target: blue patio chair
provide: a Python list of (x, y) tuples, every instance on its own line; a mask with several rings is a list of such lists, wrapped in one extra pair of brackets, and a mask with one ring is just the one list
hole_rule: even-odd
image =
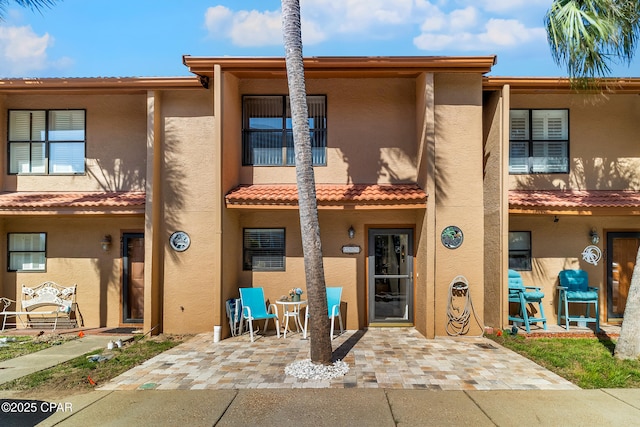
[[(535, 323), (542, 322), (544, 330), (547, 330), (546, 319), (544, 312), (542, 301), (544, 294), (539, 287), (531, 286), (524, 286), (521, 276), (517, 271), (509, 269), (508, 274), (508, 302), (518, 303), (519, 309), (517, 315), (509, 315), (508, 319), (513, 322), (522, 322), (528, 334), (530, 332), (530, 325)], [(530, 315), (528, 308), (530, 305), (535, 311), (535, 304), (538, 304), (538, 310), (539, 316)], [(533, 314), (533, 310), (530, 312)]]
[[(342, 287), (326, 287), (328, 315), (331, 320), (331, 339), (334, 339), (335, 318), (337, 317), (339, 321), (340, 331), (341, 335), (344, 332), (343, 323), (340, 310)], [(304, 328), (303, 338), (307, 339), (308, 324), (309, 314), (307, 310)]]
[[(588, 285), (588, 273), (583, 270), (564, 270), (559, 273), (559, 283), (558, 290), (559, 294), (558, 303), (558, 325), (561, 325), (563, 318), (566, 330), (569, 330), (569, 322), (576, 322), (595, 323), (596, 332), (600, 332), (599, 323), (599, 293), (597, 287), (592, 287)], [(586, 316), (572, 315), (569, 312), (569, 304), (586, 304)], [(595, 317), (590, 317), (590, 306), (592, 303), (595, 307)]]
[[(254, 337), (253, 320), (265, 320), (264, 330), (266, 331), (269, 319), (273, 319), (274, 321), (278, 339), (280, 335), (279, 318), (277, 308), (274, 304), (270, 304), (267, 308), (264, 294), (264, 290), (260, 287), (255, 288), (239, 288), (240, 292), (242, 308), (243, 319), (248, 321), (251, 341), (254, 342)], [(239, 329), (242, 330), (242, 323)], [(270, 311), (275, 311), (275, 313), (270, 313)]]

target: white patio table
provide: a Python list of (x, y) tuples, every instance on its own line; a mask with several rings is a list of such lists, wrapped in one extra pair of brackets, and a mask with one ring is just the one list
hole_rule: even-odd
[(292, 332), (294, 331), (289, 328), (289, 319), (292, 318), (297, 332), (303, 331), (304, 333), (304, 328), (301, 322), (300, 317), (300, 310), (303, 305), (306, 305), (307, 301), (305, 300), (298, 301), (280, 300), (276, 300), (276, 304), (284, 306), (283, 307), (284, 338), (286, 338), (288, 329)]

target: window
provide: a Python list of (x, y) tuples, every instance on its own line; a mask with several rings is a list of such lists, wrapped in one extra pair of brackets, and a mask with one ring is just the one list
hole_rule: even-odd
[(8, 271), (45, 271), (46, 265), (46, 233), (8, 233)]
[(509, 233), (509, 268), (514, 270), (525, 271), (532, 271), (531, 256), (531, 233), (528, 231), (514, 231)]
[(243, 270), (258, 271), (285, 271), (285, 229), (244, 229), (243, 244)]
[(569, 112), (565, 109), (558, 110), (510, 110), (510, 138), (509, 173), (514, 174), (547, 173), (569, 173), (568, 156), (568, 120)]
[(85, 170), (85, 110), (10, 110), (9, 115), (9, 174), (83, 174)]
[[(243, 165), (266, 166), (291, 166), (295, 165), (294, 149), (291, 114), (288, 96), (243, 96)], [(326, 165), (326, 96), (307, 96), (309, 119), (310, 136), (312, 148), (312, 161), (314, 166)]]

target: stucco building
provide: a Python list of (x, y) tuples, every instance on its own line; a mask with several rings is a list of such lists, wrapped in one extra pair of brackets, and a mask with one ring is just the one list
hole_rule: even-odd
[[(468, 334), (480, 334), (483, 326), (507, 326), (506, 277), (509, 266), (521, 270), (525, 283), (543, 286), (548, 321), (555, 322), (557, 272), (568, 267), (588, 270), (592, 284), (600, 287), (602, 321), (619, 321), (640, 237), (640, 185), (637, 136), (640, 132), (640, 79), (610, 81), (606, 96), (571, 92), (567, 80), (487, 77), (496, 57), (324, 57), (304, 59), (326, 281), (328, 286), (342, 286), (343, 315), (348, 329), (394, 325), (412, 325), (427, 337), (447, 334), (452, 280), (461, 274), (467, 280), (474, 313)], [(284, 60), (280, 58), (224, 58), (184, 56), (183, 61), (194, 77), (164, 78), (0, 79), (0, 134), (5, 135), (0, 184), (0, 239), (5, 240), (0, 294), (16, 299), (22, 284), (34, 285), (49, 279), (64, 285), (77, 283), (78, 310), (86, 327), (135, 325), (168, 333), (197, 333), (227, 324), (223, 302), (238, 295), (238, 287), (261, 286), (272, 302), (293, 287), (305, 288)], [(594, 232), (601, 238), (597, 244), (608, 256), (595, 266), (580, 257)]]

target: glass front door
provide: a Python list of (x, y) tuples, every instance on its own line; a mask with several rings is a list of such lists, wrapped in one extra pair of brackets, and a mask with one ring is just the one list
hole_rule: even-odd
[(413, 229), (370, 229), (368, 247), (369, 270), (368, 274), (369, 292), (369, 323), (413, 323)]
[(617, 319), (621, 320), (623, 317), (632, 275), (640, 242), (640, 232), (611, 232), (607, 234), (607, 266), (607, 312), (609, 321)]

